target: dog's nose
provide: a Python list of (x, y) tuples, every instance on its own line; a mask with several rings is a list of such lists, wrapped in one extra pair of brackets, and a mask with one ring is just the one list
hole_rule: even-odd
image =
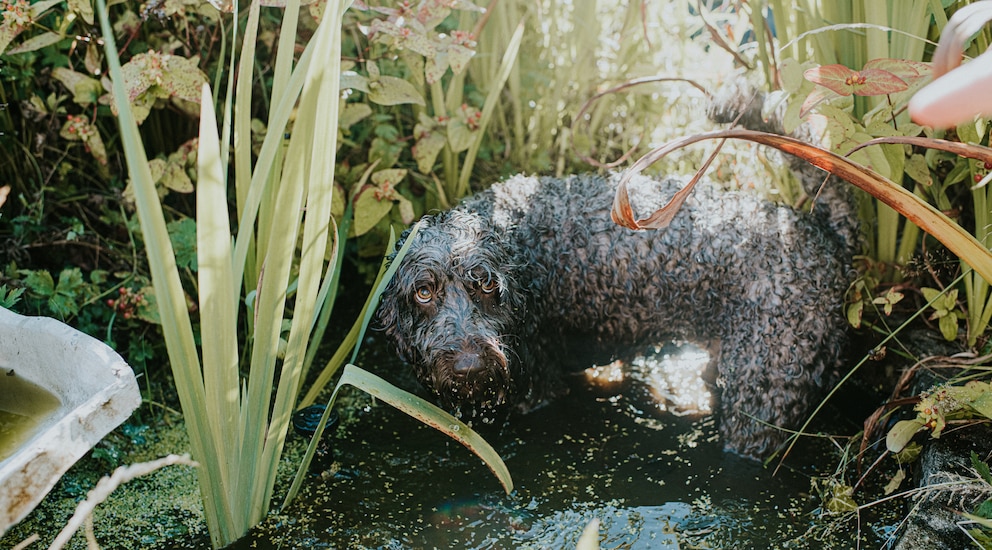
[(461, 375), (466, 375), (478, 372), (484, 369), (484, 365), (480, 354), (476, 353), (461, 353), (452, 366), (454, 373)]

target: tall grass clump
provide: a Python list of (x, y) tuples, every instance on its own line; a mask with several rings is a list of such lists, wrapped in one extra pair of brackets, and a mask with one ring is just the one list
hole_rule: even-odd
[[(262, 4), (256, 0), (248, 9), (235, 83), (233, 56), (220, 124), (209, 85), (202, 86), (197, 171), (196, 238), (199, 267), (196, 284), (200, 332), (196, 339), (160, 203), (128, 100), (106, 5), (97, 0), (125, 153), (172, 369), (195, 461), (201, 465), (198, 478), (212, 544), (220, 548), (239, 538), (267, 515), (289, 423), (303, 381), (312, 332), (331, 300), (341, 248), (331, 213), (340, 100), (342, 18), (351, 0), (329, 0), (312, 37), (297, 60), (293, 59), (300, 0), (289, 0), (284, 7), (265, 138), (253, 160), (250, 135), (255, 44)], [(451, 434), (482, 456), (510, 491), (510, 479), (496, 453), (451, 416), (350, 365), (338, 385), (354, 385)], [(236, 196), (237, 230), (233, 235), (228, 197)]]

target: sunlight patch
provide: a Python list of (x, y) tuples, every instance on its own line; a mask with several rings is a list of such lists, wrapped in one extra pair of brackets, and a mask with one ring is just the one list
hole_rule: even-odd
[(638, 374), (648, 388), (659, 410), (679, 415), (709, 414), (712, 410), (712, 396), (702, 375), (710, 360), (709, 353), (691, 344), (656, 347), (656, 353), (635, 358), (631, 363), (631, 369)]

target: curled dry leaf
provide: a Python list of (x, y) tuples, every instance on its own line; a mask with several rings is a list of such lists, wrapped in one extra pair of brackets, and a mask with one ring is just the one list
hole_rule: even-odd
[[(903, 215), (940, 241), (957, 256), (963, 259), (987, 281), (992, 281), (992, 253), (970, 234), (938, 210), (910, 192), (868, 168), (839, 155), (790, 137), (775, 134), (739, 129), (731, 129), (697, 134), (674, 140), (646, 154), (625, 172), (618, 187), (613, 207), (612, 217), (617, 224), (634, 229), (646, 228), (633, 219), (626, 188), (627, 182), (638, 173), (671, 152), (697, 142), (713, 139), (742, 139), (769, 146), (798, 157), (860, 188)], [(968, 156), (978, 153), (971, 146), (962, 150)], [(890, 140), (907, 138), (888, 137), (880, 139)], [(986, 151), (978, 158), (985, 158)]]

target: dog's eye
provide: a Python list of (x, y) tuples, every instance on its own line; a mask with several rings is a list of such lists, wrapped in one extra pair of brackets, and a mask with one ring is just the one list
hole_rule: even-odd
[(489, 294), (496, 290), (497, 286), (497, 281), (491, 277), (490, 279), (484, 282), (479, 282), (479, 287), (484, 293)]
[(430, 288), (423, 286), (416, 289), (415, 293), (415, 297), (418, 302), (422, 304), (426, 304), (430, 302), (433, 298), (433, 293)]

